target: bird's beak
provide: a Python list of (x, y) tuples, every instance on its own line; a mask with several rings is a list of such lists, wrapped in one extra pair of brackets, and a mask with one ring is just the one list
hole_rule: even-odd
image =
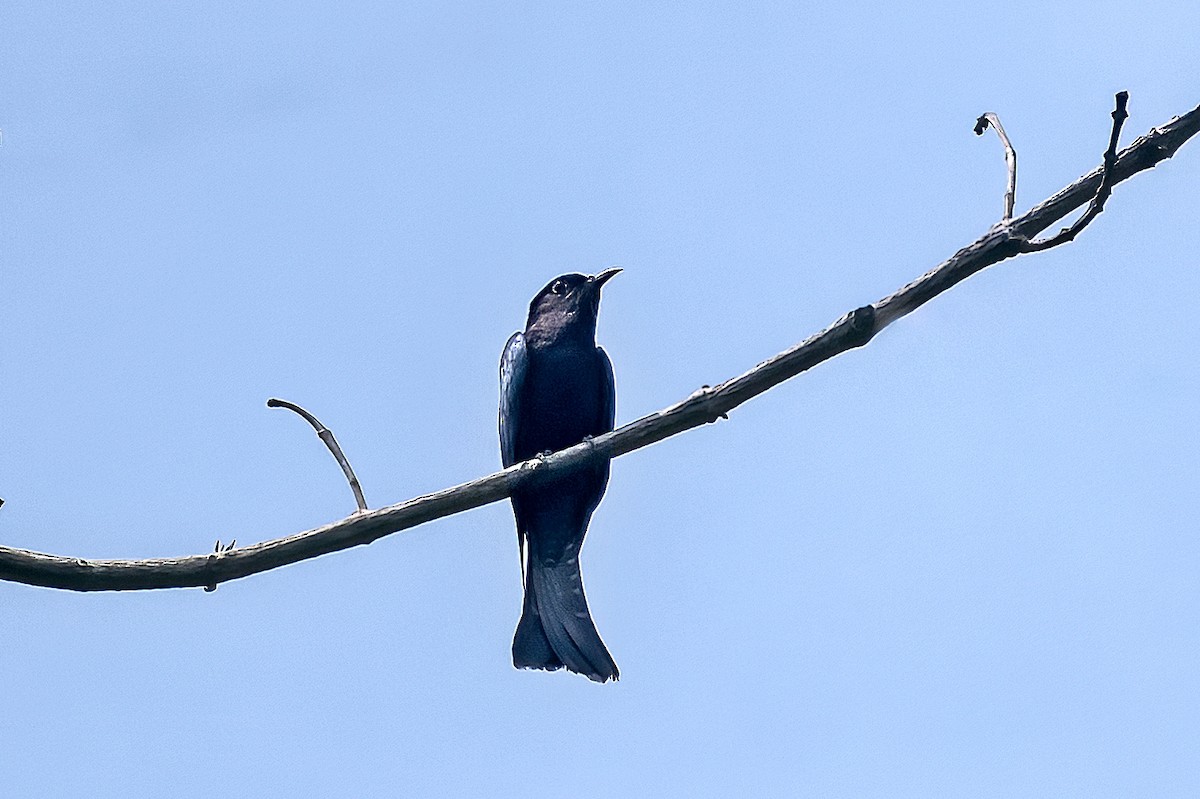
[(593, 289), (597, 290), (606, 282), (611, 278), (623, 270), (617, 267), (613, 267), (589, 278), (589, 283), (592, 283)]

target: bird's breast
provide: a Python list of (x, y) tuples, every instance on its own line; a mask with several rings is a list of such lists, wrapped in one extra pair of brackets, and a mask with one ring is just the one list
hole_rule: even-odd
[(522, 404), (520, 439), (521, 457), (529, 457), (547, 450), (555, 451), (580, 442), (584, 437), (602, 432), (597, 426), (607, 402), (605, 376), (594, 345), (590, 347), (565, 347), (560, 345), (531, 351)]

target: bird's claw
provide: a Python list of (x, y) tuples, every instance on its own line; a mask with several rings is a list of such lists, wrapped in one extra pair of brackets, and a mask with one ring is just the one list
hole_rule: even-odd
[(553, 450), (546, 450), (536, 454), (531, 458), (524, 462), (523, 468), (530, 469), (535, 469), (542, 465), (549, 456), (553, 454)]

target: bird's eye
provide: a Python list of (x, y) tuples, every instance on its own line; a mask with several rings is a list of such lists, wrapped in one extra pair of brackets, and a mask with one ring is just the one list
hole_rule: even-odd
[(551, 291), (553, 294), (560, 295), (566, 293), (566, 283), (561, 280), (555, 280), (551, 287)]

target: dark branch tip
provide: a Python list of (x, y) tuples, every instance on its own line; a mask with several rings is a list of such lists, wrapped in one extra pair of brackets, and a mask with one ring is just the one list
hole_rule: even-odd
[(1116, 93), (1116, 107), (1111, 115), (1115, 124), (1119, 127), (1129, 116), (1127, 108), (1129, 94), (1126, 90)]

